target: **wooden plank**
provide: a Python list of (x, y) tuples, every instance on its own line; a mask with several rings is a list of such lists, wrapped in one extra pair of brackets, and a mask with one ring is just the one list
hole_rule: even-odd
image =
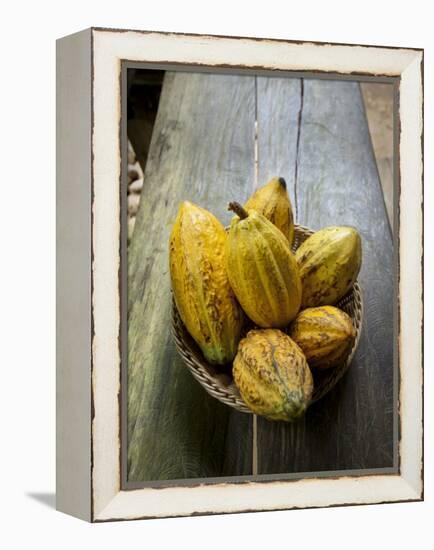
[(254, 179), (254, 147), (255, 91), (253, 77), (176, 73), (166, 73), (160, 104), (146, 168), (141, 202), (129, 251), (128, 426), (128, 481), (137, 481), (251, 474), (252, 449), (251, 444), (251, 417), (233, 410), (210, 397), (191, 375), (178, 356), (174, 346), (170, 328), (171, 300), (168, 266), (168, 242), (170, 230), (180, 202), (187, 199), (208, 208), (226, 225), (231, 218), (226, 208), (228, 201), (244, 196)]
[[(299, 93), (301, 105), (299, 144), (294, 170), (297, 175), (293, 190), (297, 204), (298, 222), (315, 229), (334, 224), (347, 224), (355, 226), (361, 232), (363, 247), (363, 264), (359, 279), (363, 290), (365, 310), (362, 338), (355, 358), (349, 371), (337, 387), (318, 403), (310, 407), (305, 417), (293, 425), (258, 419), (259, 473), (265, 474), (387, 467), (393, 467), (393, 282), (392, 275), (393, 253), (391, 236), (358, 83), (320, 80), (305, 80)], [(291, 118), (289, 114), (281, 115), (282, 125), (272, 131), (286, 137)], [(265, 109), (259, 112), (258, 127), (267, 113)], [(288, 158), (294, 158), (292, 149)], [(294, 87), (289, 80), (288, 87)]]

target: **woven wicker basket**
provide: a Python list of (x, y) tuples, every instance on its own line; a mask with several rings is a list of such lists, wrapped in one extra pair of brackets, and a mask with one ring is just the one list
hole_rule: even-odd
[[(239, 411), (252, 414), (251, 410), (247, 407), (233, 381), (230, 369), (218, 368), (208, 363), (182, 322), (173, 300), (172, 320), (174, 339), (179, 353), (195, 378), (205, 389), (208, 393), (220, 401)], [(346, 372), (356, 351), (360, 338), (363, 315), (363, 305), (360, 287), (356, 281), (350, 292), (336, 304), (351, 317), (356, 331), (356, 336), (354, 344), (345, 362), (334, 368), (322, 370), (313, 369), (314, 383), (314, 390), (311, 403), (319, 400), (332, 389)], [(314, 231), (299, 225), (295, 225), (295, 236), (293, 246), (294, 252)]]

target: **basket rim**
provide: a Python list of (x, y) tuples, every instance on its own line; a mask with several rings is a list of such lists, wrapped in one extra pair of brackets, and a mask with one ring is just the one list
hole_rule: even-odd
[[(180, 317), (172, 293), (172, 333), (178, 352), (194, 377), (212, 397), (229, 406), (243, 413), (254, 414), (246, 405), (229, 374), (218, 369), (207, 362), (198, 346), (188, 332)], [(311, 369), (314, 376), (321, 377), (325, 380), (317, 389), (314, 385), (314, 392), (309, 406), (321, 399), (338, 383), (348, 370), (359, 344), (362, 330), (364, 308), (362, 291), (357, 279), (348, 293), (334, 305), (342, 309), (351, 302), (355, 314), (346, 313), (351, 317), (356, 334), (352, 347), (345, 361), (339, 365), (321, 372), (317, 369)], [(312, 235), (315, 231), (305, 226), (298, 224), (294, 224), (295, 235), (299, 234)]]

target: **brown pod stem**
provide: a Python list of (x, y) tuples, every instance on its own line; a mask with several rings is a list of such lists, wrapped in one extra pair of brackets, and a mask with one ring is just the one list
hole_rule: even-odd
[(232, 211), (239, 216), (240, 219), (244, 219), (248, 217), (248, 212), (237, 202), (230, 202), (228, 205), (228, 210)]
[(287, 188), (287, 185), (285, 179), (283, 177), (279, 177), (278, 180), (281, 186), (285, 189)]

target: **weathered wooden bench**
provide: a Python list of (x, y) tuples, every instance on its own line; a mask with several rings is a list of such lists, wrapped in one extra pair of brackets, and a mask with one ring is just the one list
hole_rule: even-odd
[[(393, 466), (394, 401), (393, 396), (393, 252), (391, 232), (385, 208), (358, 83), (354, 82), (190, 73), (166, 73), (146, 168), (141, 202), (129, 251), (128, 324), (128, 481), (294, 473), (381, 468)], [(186, 198), (211, 210), (226, 226), (231, 217), (226, 204), (231, 200), (245, 201), (254, 189), (276, 175), (286, 178), (298, 223), (317, 229), (328, 225), (351, 224), (360, 231), (363, 243), (363, 265), (359, 278), (364, 295), (365, 315), (361, 341), (355, 358), (346, 376), (326, 397), (309, 408), (304, 418), (292, 425), (273, 422), (237, 412), (211, 398), (194, 379), (177, 354), (171, 334), (171, 301), (167, 249), (170, 230), (180, 202)]]

